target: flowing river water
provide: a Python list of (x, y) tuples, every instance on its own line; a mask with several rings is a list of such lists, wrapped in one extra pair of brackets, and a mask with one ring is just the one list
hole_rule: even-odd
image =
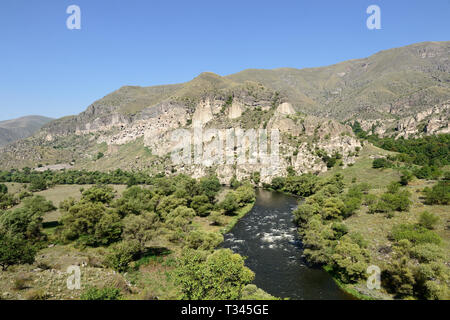
[(284, 194), (261, 190), (257, 190), (257, 199), (255, 205), (249, 213), (240, 220), (230, 232), (225, 235), (225, 240), (220, 247), (231, 249), (235, 252), (247, 257), (246, 264), (255, 274), (254, 284), (269, 293), (277, 297), (298, 300), (307, 299), (305, 300), (315, 299), (336, 300), (351, 299), (351, 296), (342, 291), (335, 283), (328, 273), (318, 268), (313, 268), (307, 265), (302, 255), (301, 243), (297, 236), (296, 227), (292, 220), (292, 211), (297, 207), (297, 199)]

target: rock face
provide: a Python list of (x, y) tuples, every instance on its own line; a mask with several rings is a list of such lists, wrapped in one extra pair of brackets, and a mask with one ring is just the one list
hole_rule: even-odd
[(418, 137), (426, 135), (450, 133), (449, 125), (450, 113), (450, 100), (441, 104), (430, 107), (412, 116), (401, 117), (399, 120), (392, 119), (382, 120), (383, 119), (373, 120), (356, 119), (360, 122), (362, 129), (370, 133), (377, 134), (382, 137), (391, 136), (398, 138), (403, 137), (405, 138)]
[[(361, 145), (348, 125), (357, 119), (365, 131), (381, 136), (412, 137), (449, 132), (450, 80), (450, 42), (429, 42), (381, 52), (368, 58), (349, 61), (326, 67), (301, 70), (284, 68), (273, 70), (248, 70), (224, 77), (210, 73), (203, 73), (191, 81), (182, 84), (151, 87), (123, 87), (95, 102), (79, 115), (62, 118), (46, 124), (38, 133), (3, 148), (0, 154), (0, 168), (34, 167), (39, 164), (48, 166), (74, 163), (73, 169), (104, 170), (123, 169), (170, 173), (181, 172), (197, 177), (216, 172), (223, 183), (228, 183), (234, 174), (241, 180), (259, 171), (262, 182), (270, 182), (274, 176), (285, 175), (290, 167), (298, 173), (312, 172), (316, 173), (328, 170), (325, 159), (335, 156), (339, 165), (346, 166), (354, 162)], [(101, 152), (105, 157), (97, 157)]]

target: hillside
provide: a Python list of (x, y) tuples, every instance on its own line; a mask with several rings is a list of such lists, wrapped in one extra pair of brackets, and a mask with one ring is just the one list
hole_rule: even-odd
[[(317, 173), (327, 171), (326, 160), (335, 155), (342, 157), (342, 167), (353, 163), (360, 144), (349, 125), (357, 120), (365, 131), (383, 136), (404, 137), (449, 133), (450, 87), (450, 42), (442, 42), (426, 42), (380, 52), (368, 58), (348, 61), (326, 67), (306, 69), (247, 70), (224, 77), (208, 72), (203, 73), (189, 82), (173, 85), (150, 87), (125, 86), (95, 102), (79, 115), (65, 117), (48, 123), (37, 134), (8, 146), (0, 157), (0, 168), (62, 164), (67, 167), (70, 163), (75, 169), (100, 170), (122, 169), (129, 170), (149, 170), (155, 172), (182, 172), (201, 177), (213, 169), (225, 183), (234, 175), (243, 178), (264, 170), (262, 165), (180, 165), (173, 165), (169, 158), (174, 145), (171, 136), (178, 129), (192, 130), (195, 126), (224, 130), (232, 128), (277, 130), (281, 133), (280, 162), (275, 173), (267, 173), (263, 181), (268, 181), (277, 174), (285, 175), (290, 166), (298, 173), (311, 172)], [(213, 140), (204, 144), (214, 149)]]
[(36, 132), (44, 125), (53, 120), (53, 119), (47, 117), (39, 116), (28, 116), (10, 120), (0, 121), (0, 147), (24, 138), (30, 136)]

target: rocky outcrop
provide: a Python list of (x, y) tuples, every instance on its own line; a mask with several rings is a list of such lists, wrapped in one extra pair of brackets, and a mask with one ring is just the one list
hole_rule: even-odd
[(366, 131), (370, 134), (376, 134), (382, 137), (391, 136), (397, 138), (403, 137), (406, 138), (417, 137), (434, 134), (449, 133), (450, 105), (450, 100), (448, 102), (425, 109), (412, 116), (409, 116), (398, 119), (384, 119), (370, 120), (358, 119), (361, 125), (362, 129)]

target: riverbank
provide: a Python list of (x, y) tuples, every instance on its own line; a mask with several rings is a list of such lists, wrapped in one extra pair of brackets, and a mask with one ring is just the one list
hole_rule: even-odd
[(238, 210), (236, 215), (232, 217), (231, 221), (223, 228), (220, 231), (221, 234), (225, 234), (232, 230), (238, 221), (242, 218), (249, 212), (251, 211), (254, 206), (256, 201), (252, 201), (254, 202), (248, 204), (242, 208), (241, 208)]

